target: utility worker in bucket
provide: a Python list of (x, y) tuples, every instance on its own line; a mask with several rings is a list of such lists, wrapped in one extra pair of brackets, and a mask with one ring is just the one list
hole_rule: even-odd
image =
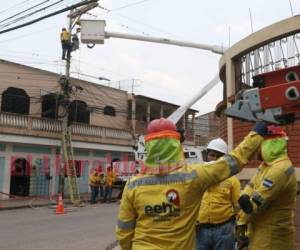
[[(262, 162), (258, 169), (257, 173), (253, 176), (243, 191), (239, 201), (241, 209), (239, 216), (237, 228), (238, 249), (242, 249), (248, 243), (247, 236), (249, 236), (249, 249), (254, 250), (290, 250), (294, 249), (295, 229), (293, 212), (295, 208), (297, 184), (293, 165), (288, 156), (287, 151), (287, 136), (281, 127), (272, 125), (268, 127), (270, 136), (265, 137), (265, 139), (262, 143), (261, 148), (260, 155)], [(247, 228), (248, 234), (245, 233)]]
[[(209, 187), (204, 194), (202, 199), (199, 213), (196, 224), (196, 250), (233, 250), (235, 246), (235, 236), (234, 232), (235, 218), (238, 211), (238, 200), (240, 196), (240, 182), (234, 175), (219, 184)], [(228, 153), (228, 146), (220, 137), (209, 142), (207, 146), (207, 162), (215, 161)]]
[(175, 125), (166, 119), (162, 118), (153, 121), (148, 125), (145, 143), (147, 153), (147, 157), (139, 175), (132, 178), (126, 183), (120, 206), (116, 231), (117, 238), (122, 250), (189, 250), (194, 248), (195, 244), (195, 231), (194, 227), (196, 222), (202, 196), (206, 189), (217, 184), (240, 171), (249, 160), (260, 145), (267, 130), (266, 124), (261, 122), (256, 124), (254, 131), (250, 132), (243, 142), (230, 153), (218, 159), (217, 161), (201, 164), (186, 165), (180, 141), (181, 138)]

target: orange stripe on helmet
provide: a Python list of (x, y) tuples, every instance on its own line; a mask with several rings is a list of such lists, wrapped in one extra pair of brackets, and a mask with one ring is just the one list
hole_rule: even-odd
[(169, 130), (164, 130), (166, 131), (154, 132), (156, 133), (151, 133), (145, 136), (145, 142), (156, 139), (168, 138), (172, 138), (175, 139), (180, 140), (180, 134), (178, 132)]
[(284, 131), (282, 127), (274, 125), (270, 125), (266, 128), (268, 128), (268, 133), (265, 137), (264, 139), (271, 139), (278, 138), (287, 137), (287, 133)]

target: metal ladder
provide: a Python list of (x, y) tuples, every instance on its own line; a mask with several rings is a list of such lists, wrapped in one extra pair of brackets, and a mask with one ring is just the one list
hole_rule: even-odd
[(62, 133), (62, 150), (65, 164), (67, 173), (69, 190), (70, 197), (73, 204), (79, 206), (80, 204), (80, 196), (78, 187), (77, 182), (77, 178), (75, 165), (73, 153), (73, 149), (71, 143), (71, 137), (70, 126), (69, 128), (65, 122), (63, 122), (63, 126), (67, 126), (63, 131), (66, 131)]

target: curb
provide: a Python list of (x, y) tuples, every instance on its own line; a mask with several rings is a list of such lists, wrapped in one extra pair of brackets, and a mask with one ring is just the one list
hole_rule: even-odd
[(28, 208), (43, 207), (54, 205), (56, 205), (56, 203), (48, 203), (50, 204), (45, 204), (29, 205), (31, 204), (25, 205), (13, 206), (1, 207), (0, 205), (0, 211), (10, 210), (14, 210)]
[[(31, 200), (26, 203), (28, 204), (16, 205), (18, 204), (10, 206), (9, 204), (7, 205), (9, 206), (1, 206), (1, 200), (0, 203), (0, 211), (9, 210), (22, 209), (26, 208), (30, 208), (45, 207), (55, 206), (58, 204), (54, 201), (50, 201), (46, 203), (34, 204), (32, 204), (32, 200)], [(65, 202), (64, 200), (64, 204), (72, 205), (72, 202), (70, 200), (66, 200)], [(88, 202), (87, 198), (81, 201), (87, 203)], [(10, 202), (8, 201), (4, 201), (8, 203), (9, 203)]]
[[(43, 203), (38, 204), (34, 204), (31, 202), (35, 200), (33, 199), (31, 200), (30, 200), (24, 204), (25, 203), (18, 205), (18, 204), (10, 206), (9, 203), (11, 201), (5, 201), (3, 202), (8, 203), (8, 205), (6, 206), (1, 205), (1, 199), (0, 202), (0, 211), (9, 210), (21, 209), (28, 208), (46, 207), (46, 206), (50, 207), (51, 206), (56, 206), (57, 204), (58, 203), (54, 201), (50, 201)], [(72, 201), (68, 199), (64, 201), (65, 206), (66, 205), (73, 205)], [(81, 200), (82, 203), (89, 203), (89, 199), (87, 198)], [(118, 200), (114, 199), (113, 198), (112, 203), (114, 203)], [(106, 204), (100, 202), (97, 204)], [(13, 200), (12, 202), (14, 202)], [(79, 207), (81, 207), (80, 205)]]

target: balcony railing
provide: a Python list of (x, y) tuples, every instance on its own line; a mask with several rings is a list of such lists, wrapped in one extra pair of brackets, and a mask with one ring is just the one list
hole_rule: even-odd
[(24, 116), (21, 116), (13, 114), (4, 113), (0, 113), (0, 125), (5, 126), (19, 128), (27, 128), (28, 126), (28, 117)]
[[(28, 116), (9, 113), (0, 113), (0, 126), (4, 127), (21, 128), (29, 130), (40, 131), (54, 133), (60, 133), (62, 130), (62, 121), (58, 120), (43, 118), (32, 117)], [(132, 135), (129, 131), (125, 130), (102, 127), (91, 125), (86, 124), (74, 123), (71, 128), (73, 134), (78, 135), (86, 136), (107, 138), (120, 139), (132, 139)]]

